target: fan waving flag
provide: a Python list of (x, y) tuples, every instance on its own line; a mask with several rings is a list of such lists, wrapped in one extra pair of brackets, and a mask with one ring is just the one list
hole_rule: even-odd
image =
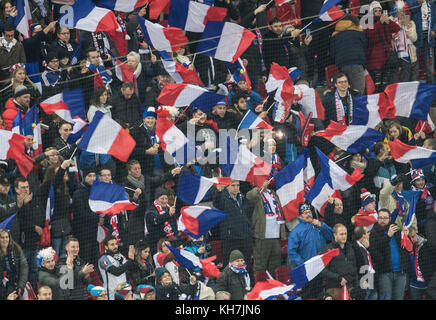
[(125, 162), (127, 161), (136, 144), (135, 140), (115, 121), (110, 116), (99, 111), (97, 111), (92, 121), (77, 147), (88, 152), (100, 154), (109, 154), (122, 161)]
[(345, 14), (343, 11), (336, 6), (338, 3), (342, 1), (343, 0), (325, 0), (322, 7), (320, 11), (319, 17), (316, 18), (312, 21), (317, 22), (323, 22), (334, 21), (344, 16)]
[(188, 43), (188, 40), (181, 29), (173, 27), (166, 27), (166, 28), (159, 24), (151, 22), (137, 15), (139, 24), (147, 42), (151, 47), (159, 51), (163, 51), (174, 52)]
[(272, 126), (265, 121), (254, 113), (253, 111), (249, 110), (248, 110), (238, 127), (240, 129), (263, 129), (272, 130), (274, 126)]
[(101, 7), (112, 10), (127, 13), (132, 12), (136, 9), (148, 3), (150, 1), (148, 0), (127, 0), (129, 1), (123, 0), (101, 0), (98, 2), (98, 6)]
[(305, 184), (304, 179), (304, 169), (306, 168), (308, 159), (308, 153), (302, 153), (297, 158), (297, 159), (278, 172), (274, 179), (278, 196), (283, 209), (286, 221), (290, 221), (298, 216), (298, 208), (300, 203), (304, 201), (304, 188)]
[(68, 137), (66, 141), (68, 144), (72, 144), (76, 142), (78, 139), (82, 137), (87, 128), (89, 124), (78, 116), (76, 116), (73, 120), (73, 129), (71, 133)]
[(239, 143), (233, 138), (228, 135), (224, 135), (220, 141), (220, 147), (222, 151), (219, 155), (220, 168), (229, 176), (233, 179), (250, 182), (251, 184), (261, 188), (263, 184), (270, 175), (272, 166), (271, 164), (254, 155), (245, 145)]
[(104, 183), (97, 179), (94, 182), (91, 188), (89, 196), (89, 203), (90, 209), (94, 212), (102, 214), (116, 214), (123, 210), (134, 210), (137, 208), (137, 204), (130, 202), (127, 194), (124, 187), (119, 185), (108, 183)]
[(35, 156), (42, 153), (42, 141), (41, 126), (39, 120), (38, 111), (36, 105), (29, 109), (27, 113), (21, 118), (21, 111), (19, 111), (13, 122), (12, 132), (26, 136), (31, 134), (33, 137), (33, 141), (32, 148), (34, 151), (33, 155)]
[(178, 221), (178, 230), (182, 231), (197, 240), (198, 239), (205, 234), (210, 230), (219, 222), (226, 217), (227, 217), (227, 213), (223, 212), (219, 210), (203, 206), (193, 206), (189, 207), (183, 207), (181, 210), (181, 214)]
[(301, 91), (303, 96), (299, 103), (302, 107), (302, 112), (306, 118), (312, 111), (313, 118), (317, 118), (325, 121), (325, 112), (323, 104), (321, 99), (317, 91), (313, 88), (311, 88), (306, 85), (300, 84), (302, 85), (296, 85)]
[(81, 0), (76, 2), (71, 6), (72, 13), (67, 10), (58, 20), (61, 25), (64, 25), (70, 28), (74, 28), (91, 32), (101, 31), (110, 32), (119, 28), (119, 25), (115, 16), (114, 12), (108, 9), (97, 7), (92, 0)]
[(371, 128), (375, 128), (383, 119), (388, 118), (395, 118), (395, 107), (385, 93), (374, 94), (365, 96), (361, 96), (354, 98), (353, 103), (353, 125), (361, 125), (366, 126)]
[(223, 21), (227, 14), (227, 8), (209, 6), (209, 5), (188, 0), (171, 0), (168, 22), (168, 26), (176, 27), (186, 31), (195, 32), (203, 32), (208, 21)]
[(196, 155), (196, 149), (193, 143), (189, 141), (182, 131), (175, 126), (171, 121), (166, 118), (159, 118), (156, 122), (156, 134), (160, 141), (162, 150), (167, 152), (174, 157), (174, 158), (179, 165), (183, 165), (195, 159)]
[(9, 217), (0, 223), (0, 229), (9, 230), (10, 230), (15, 219), (17, 215), (15, 212), (14, 214)]
[(31, 37), (30, 27), (32, 24), (32, 18), (31, 11), (29, 3), (29, 0), (17, 0), (16, 3), (17, 14), (15, 18), (14, 19), (14, 24), (17, 31), (21, 33), (24, 37), (26, 39)]
[(254, 288), (248, 293), (247, 298), (249, 300), (271, 300), (275, 298), (280, 297), (284, 295), (288, 295), (289, 293), (295, 289), (295, 285), (286, 285), (279, 281), (271, 279), (266, 279), (266, 281), (260, 281), (256, 282)]
[(336, 248), (327, 252), (323, 254), (317, 255), (308, 260), (302, 264), (299, 265), (293, 269), (289, 272), (291, 281), (295, 286), (297, 288), (302, 288), (305, 284), (309, 282), (317, 276), (330, 262), (332, 258), (339, 255), (339, 248)]
[(18, 168), (21, 174), (25, 177), (27, 177), (29, 173), (33, 168), (33, 164), (34, 160), (23, 152), (25, 151), (24, 143), (27, 138), (25, 136), (5, 130), (0, 130), (0, 159), (7, 159), (11, 158), (15, 160)]
[(435, 95), (436, 85), (432, 84), (426, 84), (415, 81), (413, 82), (405, 82), (388, 85), (385, 89), (385, 92), (391, 101), (396, 107), (395, 116), (398, 116), (426, 121)]
[(408, 145), (404, 143), (397, 139), (393, 141), (388, 141), (389, 146), (391, 154), (393, 159), (400, 163), (406, 163), (410, 162), (413, 168), (420, 169), (427, 165), (436, 161), (436, 151), (435, 151), (421, 147)]
[(219, 60), (233, 63), (242, 55), (251, 44), (253, 40), (256, 36), (249, 30), (235, 23), (216, 21), (209, 21), (204, 30), (196, 51), (197, 54), (203, 54)]
[(164, 68), (175, 81), (177, 83), (185, 83), (203, 85), (202, 81), (198, 75), (195, 70), (191, 70), (183, 65), (174, 61), (168, 52), (164, 51), (160, 51), (159, 53), (161, 57)]
[(271, 65), (269, 77), (266, 83), (266, 90), (268, 94), (276, 90), (277, 90), (275, 96), (275, 100), (280, 102), (284, 102), (289, 105), (293, 96), (294, 89), (292, 80), (289, 75), (288, 70), (283, 66), (278, 65), (277, 63), (273, 62)]
[(64, 120), (68, 122), (73, 123), (76, 116), (85, 119), (85, 105), (83, 97), (82, 89), (75, 89), (73, 90), (66, 90), (47, 99), (40, 103), (41, 108), (43, 109), (45, 113), (50, 114), (54, 113)]
[(345, 191), (351, 187), (363, 177), (360, 167), (355, 169), (352, 175), (350, 175), (325, 155), (315, 146), (317, 152), (319, 161), (321, 166), (321, 172), (316, 179), (307, 196), (306, 195), (306, 200), (319, 210), (320, 210), (328, 199), (328, 196), (333, 194), (337, 190)]
[(41, 245), (44, 246), (46, 245), (50, 245), (51, 241), (51, 234), (50, 230), (51, 220), (53, 214), (54, 206), (54, 187), (52, 182), (49, 189), (49, 190), (46, 207), (45, 223), (43, 229), (43, 233), (40, 240), (37, 245)]
[(192, 174), (186, 171), (182, 171), (179, 181), (177, 192), (177, 196), (183, 201), (190, 204), (198, 204), (204, 197), (210, 188), (214, 185), (231, 185), (231, 180), (229, 177), (220, 178), (222, 177), (211, 178), (207, 178), (202, 176)]
[(166, 245), (173, 254), (176, 260), (181, 264), (187, 269), (193, 269), (197, 267), (201, 269), (202, 274), (206, 277), (214, 276), (214, 277), (218, 278), (220, 274), (217, 267), (211, 263), (216, 259), (216, 256), (211, 257), (206, 259), (200, 259), (194, 254), (186, 250), (174, 248), (170, 245)]
[(326, 139), (341, 149), (351, 153), (357, 153), (362, 151), (368, 148), (377, 142), (383, 140), (386, 136), (375, 130), (365, 126), (355, 125), (342, 125), (336, 122), (331, 121), (328, 127), (324, 131), (318, 132), (315, 135)]
[(163, 105), (178, 107), (184, 107), (188, 105), (201, 110), (204, 112), (208, 112), (210, 110), (215, 106), (218, 101), (224, 100), (225, 96), (208, 91), (208, 90), (198, 86), (187, 84), (177, 84), (171, 83), (165, 85), (156, 100)]

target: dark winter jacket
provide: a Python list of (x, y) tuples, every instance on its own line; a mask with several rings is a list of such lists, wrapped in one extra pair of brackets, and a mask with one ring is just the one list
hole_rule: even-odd
[(427, 217), (427, 221), (425, 227), (425, 232), (427, 241), (423, 246), (419, 252), (418, 262), (424, 277), (425, 281), (428, 283), (436, 270), (436, 215), (434, 212), (430, 212)]
[(19, 221), (20, 225), (20, 239), (16, 239), (16, 243), (17, 241), (23, 249), (36, 249), (36, 243), (40, 240), (40, 236), (35, 230), (35, 226), (44, 227), (45, 221), (45, 211), (39, 202), (39, 199), (34, 195), (32, 200), (28, 204), (24, 204), (18, 211), (17, 217)]
[(227, 266), (220, 275), (217, 280), (214, 288), (214, 292), (223, 291), (228, 291), (231, 295), (231, 300), (244, 300), (244, 296), (248, 292), (245, 287), (245, 282), (243, 274), (238, 274), (231, 270), (229, 266)]
[[(0, 193), (0, 223), (1, 223), (8, 218), (14, 214), (17, 213), (18, 209), (16, 199), (8, 194)], [(20, 233), (19, 222), (17, 218), (16, 217), (14, 221), (12, 224), (10, 231), (10, 233), (14, 241), (18, 241)]]
[(190, 284), (186, 285), (178, 285), (174, 282), (171, 284), (166, 286), (160, 285), (161, 284), (156, 285), (156, 300), (177, 300), (186, 299), (185, 296), (189, 298), (189, 295), (192, 300), (195, 296), (197, 287), (197, 283), (193, 285)]
[(56, 273), (56, 269), (50, 270), (44, 267), (41, 267), (38, 272), (38, 281), (40, 286), (49, 286), (52, 290), (52, 299), (55, 300), (64, 300), (63, 292), (60, 286), (61, 282), (61, 280)]
[(350, 20), (342, 20), (337, 23), (335, 27), (335, 31), (332, 36), (330, 43), (331, 47), (330, 54), (334, 59), (336, 65), (339, 67), (350, 65), (359, 65), (366, 66), (366, 61), (365, 50), (367, 46), (367, 40), (361, 27), (356, 27)]
[(60, 258), (55, 267), (56, 275), (61, 278), (67, 276), (69, 279), (73, 279), (73, 284), (72, 289), (68, 288), (63, 290), (64, 300), (87, 300), (87, 288), (91, 281), (90, 275), (86, 279), (84, 273), (81, 271), (86, 264), (86, 262), (79, 257), (76, 257), (73, 262), (73, 269), (69, 269), (66, 264), (67, 259), (67, 255), (65, 254), (60, 257)]
[[(328, 124), (329, 126), (330, 121), (334, 121), (337, 122), (337, 118), (336, 103), (335, 96), (336, 90), (334, 90), (326, 93), (322, 101), (323, 104), (325, 109), (325, 118), (324, 125), (327, 129)], [(350, 88), (349, 92), (353, 98), (357, 96), (359, 93), (358, 91), (351, 89)], [(345, 116), (345, 120), (347, 125), (351, 124), (350, 123), (350, 115), (348, 110)], [(346, 98), (349, 99), (349, 97)], [(346, 106), (349, 107), (349, 105)], [(348, 99), (347, 102), (348, 104)]]
[(134, 93), (131, 98), (127, 100), (119, 91), (112, 99), (111, 104), (113, 106), (112, 111), (112, 118), (116, 120), (121, 120), (120, 124), (121, 123), (128, 123), (130, 128), (134, 126), (134, 125), (138, 125), (142, 123), (142, 113), (141, 104), (139, 99)]
[(158, 241), (162, 238), (166, 238), (167, 234), (164, 229), (165, 227), (165, 222), (169, 222), (175, 237), (177, 237), (177, 220), (175, 215), (170, 216), (168, 208), (166, 209), (164, 214), (160, 214), (154, 205), (155, 204), (151, 204), (147, 210), (145, 214), (147, 229), (149, 233), (147, 242), (148, 242), (151, 248), (155, 248)]
[[(5, 286), (0, 282), (0, 300), (6, 300), (7, 296), (14, 291), (20, 288), (22, 293), (28, 279), (28, 264), (24, 254), (22, 251), (13, 250), (11, 255), (8, 249), (8, 254), (0, 256), (0, 273), (3, 281), (4, 272), (9, 280)], [(7, 263), (11, 267), (9, 268), (6, 267)]]

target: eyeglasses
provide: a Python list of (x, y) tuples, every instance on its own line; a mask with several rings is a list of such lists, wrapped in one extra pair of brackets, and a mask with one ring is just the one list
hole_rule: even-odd
[(70, 35), (70, 32), (60, 32), (62, 33), (58, 33), (61, 35)]

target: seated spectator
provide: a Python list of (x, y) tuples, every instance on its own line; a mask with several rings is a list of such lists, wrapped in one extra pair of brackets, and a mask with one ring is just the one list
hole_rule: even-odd
[(154, 287), (150, 285), (140, 285), (138, 288), (139, 292), (140, 300), (156, 300), (156, 291)]
[(104, 287), (99, 286), (95, 286), (91, 284), (88, 286), (88, 290), (91, 295), (91, 296), (95, 297), (96, 300), (108, 300), (107, 295), (107, 293)]
[(124, 282), (117, 285), (114, 290), (114, 299), (115, 301), (124, 300), (133, 300), (133, 293), (132, 288), (129, 283)]
[(22, 43), (14, 38), (15, 33), (15, 29), (13, 25), (6, 24), (3, 29), (2, 36), (0, 39), (0, 82), (8, 78), (10, 74), (9, 68), (18, 63), (26, 63), (26, 58), (24, 50)]
[(166, 268), (161, 267), (156, 269), (156, 300), (192, 300), (195, 296), (196, 291), (197, 287), (197, 281), (195, 276), (190, 276), (189, 284), (180, 286), (174, 282), (171, 275)]
[(53, 300), (53, 294), (52, 289), (48, 286), (42, 286), (38, 289), (37, 294), (38, 301), (39, 300)]

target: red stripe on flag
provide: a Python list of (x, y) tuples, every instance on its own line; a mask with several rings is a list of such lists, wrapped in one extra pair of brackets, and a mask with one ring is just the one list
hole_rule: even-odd
[(256, 158), (254, 163), (246, 178), (246, 181), (250, 182), (251, 184), (256, 186), (260, 189), (270, 174), (272, 165), (270, 163), (266, 162), (259, 158)]
[(283, 206), (283, 211), (285, 218), (286, 221), (289, 221), (298, 217), (298, 212), (299, 204), (304, 201), (304, 196), (305, 194), (304, 189), (297, 193), (296, 198), (288, 203), (287, 205)]
[(314, 89), (315, 95), (315, 103), (317, 114), (317, 118), (322, 119), (320, 120), (325, 120), (325, 112), (324, 105), (323, 107), (322, 101), (317, 91), (315, 90)]
[(110, 154), (116, 158), (126, 163), (128, 159), (133, 150), (136, 145), (136, 141), (124, 130), (126, 129), (121, 129), (119, 132), (112, 145), (108, 152), (108, 154)]
[(361, 173), (361, 169), (362, 168), (358, 167), (353, 171), (352, 175), (347, 174), (345, 178), (347, 182), (351, 185), (353, 185), (358, 181), (363, 178), (363, 174)]
[(321, 258), (323, 262), (324, 266), (326, 266), (328, 265), (332, 258), (339, 255), (339, 248), (334, 249), (330, 250), (327, 253), (323, 254)]
[(173, 27), (167, 27), (162, 29), (165, 37), (167, 38), (171, 45), (172, 49), (173, 52), (177, 50), (183, 46), (188, 43), (188, 41), (187, 37), (183, 34), (183, 30)]
[(225, 18), (227, 14), (227, 8), (217, 7), (213, 7), (211, 6), (208, 10), (203, 22), (203, 24), (205, 27), (208, 21), (223, 21)]
[(234, 63), (247, 49), (251, 44), (254, 38), (256, 37), (254, 33), (246, 29), (245, 28), (240, 42), (236, 52), (234, 56), (233, 55), (232, 63)]
[(195, 218), (185, 212), (185, 209), (189, 207), (183, 207), (181, 210), (181, 220), (182, 222), (185, 226), (187, 230), (196, 235), (198, 235), (199, 231), (198, 219)]
[(156, 100), (162, 104), (164, 105), (173, 106), (181, 92), (187, 87), (187, 84), (183, 84), (169, 83), (171, 84), (166, 84), (163, 88), (160, 94)]
[(408, 152), (413, 149), (418, 148), (415, 146), (411, 146), (404, 143), (397, 139), (393, 140), (395, 141), (388, 141), (389, 146), (391, 154), (391, 155), (394, 159), (398, 159), (405, 155)]

